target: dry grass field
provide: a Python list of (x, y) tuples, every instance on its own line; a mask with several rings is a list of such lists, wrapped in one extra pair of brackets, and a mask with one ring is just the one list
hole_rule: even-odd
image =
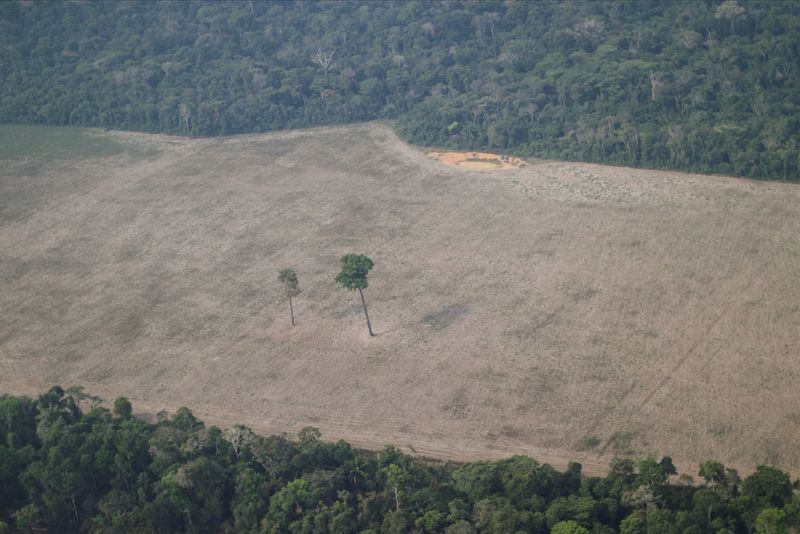
[[(714, 458), (744, 470), (765, 462), (800, 471), (800, 271), (800, 186), (582, 164), (533, 161), (525, 168), (486, 172), (449, 167), (400, 142), (386, 126), (368, 125), (216, 139), (184, 139), (138, 134), (2, 127), (0, 151), (0, 391), (34, 394), (53, 384), (78, 385), (109, 400), (123, 394), (147, 414), (187, 405), (210, 424), (244, 423), (261, 432), (292, 431), (312, 424), (328, 439), (345, 438), (359, 446), (375, 448), (391, 443), (416, 453), (447, 459), (495, 458), (522, 452), (561, 467), (571, 458), (583, 462), (587, 472), (601, 473), (615, 452), (672, 454), (682, 469), (695, 473), (697, 461)], [(363, 252), (376, 261), (366, 293), (377, 337), (368, 338), (358, 296), (334, 285), (340, 255)], [(282, 266), (297, 269), (303, 291), (294, 304), (298, 325), (293, 329), (276, 274)], [(59, 135), (73, 144), (59, 151)]]

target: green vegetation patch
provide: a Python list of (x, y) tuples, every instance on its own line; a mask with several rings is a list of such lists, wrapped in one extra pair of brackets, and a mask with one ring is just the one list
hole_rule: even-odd
[(576, 444), (575, 449), (581, 451), (594, 449), (600, 445), (601, 441), (597, 436), (592, 435), (588, 435), (580, 439)]
[(44, 157), (56, 159), (100, 158), (120, 154), (126, 151), (128, 147), (124, 144), (107, 136), (86, 129), (71, 127), (32, 126), (22, 125), (7, 125), (0, 125), (0, 159), (8, 159), (26, 157)]
[(605, 448), (611, 447), (612, 451), (616, 454), (629, 455), (633, 453), (633, 441), (636, 436), (636, 432), (617, 431), (609, 438)]

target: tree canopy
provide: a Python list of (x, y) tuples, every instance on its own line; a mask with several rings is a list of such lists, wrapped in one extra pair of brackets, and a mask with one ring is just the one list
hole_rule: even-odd
[(364, 255), (354, 254), (347, 254), (340, 259), (341, 271), (336, 275), (335, 280), (343, 287), (350, 290), (365, 289), (368, 287), (368, 273), (375, 266), (371, 259)]
[(290, 268), (284, 268), (279, 271), (278, 281), (284, 284), (286, 295), (290, 299), (300, 294), (299, 281), (296, 272)]

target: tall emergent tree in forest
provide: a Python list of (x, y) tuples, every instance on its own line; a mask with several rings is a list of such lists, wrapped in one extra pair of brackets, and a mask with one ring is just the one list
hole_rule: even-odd
[(368, 287), (368, 282), (367, 277), (368, 273), (374, 265), (371, 259), (364, 255), (354, 254), (347, 254), (341, 258), (341, 272), (337, 274), (335, 280), (343, 287), (350, 290), (358, 290), (360, 295), (365, 315), (370, 336), (374, 336), (371, 326), (363, 290)]
[(295, 324), (292, 299), (301, 292), (296, 272), (290, 268), (285, 268), (280, 270), (278, 280), (285, 285), (286, 294), (289, 300), (291, 321), (293, 327)]

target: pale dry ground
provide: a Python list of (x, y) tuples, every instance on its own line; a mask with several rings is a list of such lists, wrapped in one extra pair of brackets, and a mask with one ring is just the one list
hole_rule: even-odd
[[(569, 458), (583, 462), (587, 472), (601, 473), (616, 449), (670, 454), (690, 473), (699, 461), (715, 458), (746, 471), (762, 461), (800, 471), (800, 397), (797, 386), (800, 372), (800, 186), (570, 163), (543, 163), (501, 172), (466, 171), (446, 166), (403, 144), (383, 125), (358, 126), (196, 141), (138, 134), (105, 134), (148, 150), (95, 159), (16, 158), (0, 162), (0, 391), (35, 394), (51, 384), (80, 385), (104, 398), (127, 395), (139, 410), (152, 413), (185, 405), (210, 424), (242, 422), (261, 432), (292, 431), (313, 424), (329, 439), (345, 438), (358, 446), (374, 448), (390, 443), (434, 457), (461, 460), (525, 453), (562, 467)], [(340, 255), (350, 252), (366, 253), (376, 262), (366, 293), (377, 337), (368, 339), (358, 296), (334, 285)], [(296, 302), (298, 326), (292, 329), (276, 276), (286, 265), (297, 269), (303, 291)], [(576, 451), (588, 436), (600, 441), (591, 451)]]

